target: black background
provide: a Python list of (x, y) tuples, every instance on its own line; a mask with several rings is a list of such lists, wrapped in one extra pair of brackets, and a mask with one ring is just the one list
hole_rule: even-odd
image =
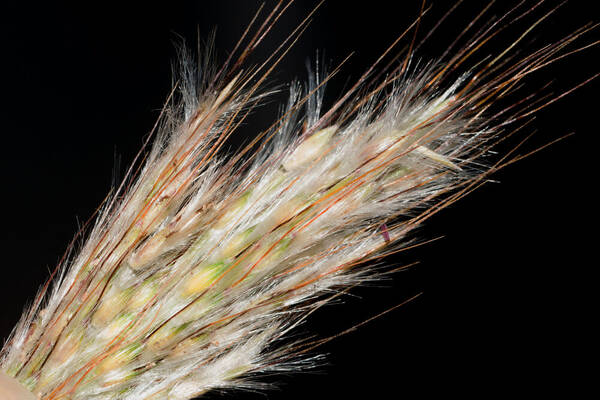
[[(594, 282), (591, 278), (598, 263), (586, 257), (597, 236), (592, 191), (597, 182), (593, 140), (597, 134), (597, 83), (592, 83), (540, 112), (534, 126), (540, 131), (526, 148), (531, 149), (575, 130), (576, 135), (495, 175), (496, 180), (428, 221), (418, 234), (422, 239), (444, 235), (444, 239), (388, 260), (399, 265), (419, 261), (420, 265), (396, 274), (393, 279), (357, 290), (340, 305), (331, 306), (315, 314), (303, 332), (325, 336), (341, 331), (423, 291), (415, 301), (320, 348), (327, 355), (327, 363), (310, 372), (266, 379), (282, 389), (267, 391), (268, 398), (417, 398), (434, 393), (446, 396), (536, 395), (561, 391), (573, 395), (592, 374), (583, 365), (592, 355)], [(184, 38), (194, 48), (198, 31), (203, 39), (217, 26), (216, 46), (218, 62), (224, 60), (261, 2), (220, 0), (161, 4), (119, 4), (7, 3), (1, 14), (0, 136), (2, 141), (2, 281), (0, 285), (0, 337), (6, 338), (26, 302), (33, 297), (77, 229), (76, 218), (86, 220), (110, 188), (113, 173), (123, 172), (153, 124), (172, 84), (171, 65), (176, 56), (174, 43)], [(328, 105), (339, 96), (345, 85), (357, 78), (419, 13), (419, 1), (372, 1), (362, 2), (328, 1), (316, 14), (311, 25), (278, 68), (272, 79), (276, 84), (306, 77), (304, 63), (320, 49), (333, 66), (354, 50), (354, 56), (328, 88)], [(554, 78), (553, 92), (560, 93), (596, 73), (598, 50), (592, 49), (560, 62), (526, 81), (532, 91)], [(538, 45), (549, 44), (597, 17), (589, 2), (572, 1), (543, 23), (522, 45), (535, 38)], [(465, 1), (418, 54), (425, 59), (437, 56), (485, 5), (479, 1)], [(316, 4), (315, 0), (292, 5), (255, 54), (252, 61), (262, 61)], [(273, 120), (283, 94), (257, 112), (232, 142), (233, 148)], [(482, 54), (497, 53), (535, 20), (529, 17), (489, 46)], [(421, 38), (454, 2), (437, 1), (420, 29)], [(264, 398), (263, 394), (234, 392), (226, 397)], [(514, 2), (501, 2), (489, 14), (501, 14)], [(558, 3), (550, 1), (534, 14), (540, 16)], [(598, 38), (597, 31), (578, 43), (589, 43)], [(122, 161), (115, 170), (115, 153)]]

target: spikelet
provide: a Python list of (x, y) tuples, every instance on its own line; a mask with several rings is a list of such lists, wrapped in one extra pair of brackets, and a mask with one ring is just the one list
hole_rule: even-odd
[[(471, 50), (495, 35), (494, 26), (477, 34), (469, 45), (451, 57), (413, 70), (406, 59), (397, 63), (383, 81), (368, 82), (370, 70), (330, 109), (322, 110), (323, 86), (332, 75), (312, 74), (307, 85), (291, 84), (288, 104), (272, 127), (236, 155), (227, 158), (220, 150), (227, 139), (267, 93), (259, 90), (278, 58), (255, 68), (240, 70), (249, 49), (255, 47), (277, 17), (276, 7), (237, 60), (195, 82), (195, 67), (185, 62), (179, 85), (181, 101), (168, 102), (152, 145), (138, 171), (133, 170), (104, 206), (76, 257), (61, 266), (49, 294), (44, 288), (1, 352), (0, 369), (25, 387), (40, 399), (189, 399), (217, 388), (241, 388), (251, 384), (244, 379), (257, 373), (292, 370), (305, 360), (293, 357), (301, 346), (281, 340), (333, 291), (342, 290), (371, 277), (368, 262), (411, 245), (408, 235), (428, 217), (477, 187), (488, 175), (512, 160), (506, 157), (484, 168), (479, 162), (498, 141), (520, 129), (532, 112), (546, 104), (527, 98), (531, 106), (491, 113), (494, 102), (509, 95), (527, 75), (553, 62), (567, 46), (590, 28), (583, 28), (554, 45), (544, 47), (522, 59), (510, 59), (502, 52), (458, 76), (455, 71), (471, 54)], [(503, 17), (506, 22), (530, 11), (515, 9)], [(275, 54), (280, 57), (291, 39)], [(291, 38), (305, 26), (302, 22)]]

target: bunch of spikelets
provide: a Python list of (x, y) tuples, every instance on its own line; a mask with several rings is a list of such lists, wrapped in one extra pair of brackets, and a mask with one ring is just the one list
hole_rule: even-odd
[(170, 96), (156, 130), (153, 144), (103, 206), (81, 249), (58, 267), (51, 291), (45, 286), (2, 350), (0, 392), (11, 393), (10, 385), (20, 384), (29, 391), (27, 397), (43, 399), (189, 399), (216, 388), (252, 386), (251, 377), (257, 373), (292, 370), (312, 359), (303, 356), (304, 343), (286, 341), (287, 334), (333, 294), (373, 276), (368, 262), (411, 245), (408, 234), (431, 215), (475, 188), (492, 172), (512, 161), (510, 154), (485, 166), (480, 162), (497, 142), (522, 128), (536, 110), (548, 104), (531, 97), (493, 114), (490, 107), (519, 87), (522, 78), (562, 57), (565, 47), (591, 28), (586, 26), (559, 42), (542, 48), (519, 60), (507, 56), (512, 46), (459, 75), (457, 68), (505, 25), (532, 10), (516, 8), (475, 35), (467, 45), (440, 61), (412, 69), (410, 59), (415, 42), (409, 35), (421, 17), (403, 34), (411, 45), (406, 55), (390, 67), (384, 80), (371, 80), (379, 61), (328, 110), (322, 110), (324, 84), (339, 71), (312, 74), (307, 85), (290, 84), (289, 101), (276, 122), (237, 154), (228, 157), (220, 151), (224, 143), (266, 94), (259, 88), (307, 22), (303, 21), (275, 54), (262, 65), (242, 70), (243, 61), (285, 9), (281, 2), (247, 41), (237, 60), (230, 57), (221, 69), (206, 69), (198, 82), (196, 66), (184, 61), (177, 87), (181, 96)]

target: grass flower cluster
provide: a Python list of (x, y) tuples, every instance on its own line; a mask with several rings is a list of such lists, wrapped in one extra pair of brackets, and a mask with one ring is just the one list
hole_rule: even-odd
[[(266, 95), (263, 84), (309, 21), (303, 21), (263, 65), (244, 67), (247, 54), (256, 47), (287, 6), (280, 2), (251, 35), (251, 26), (222, 68), (202, 68), (202, 80), (197, 79), (199, 67), (183, 58), (181, 75), (156, 127), (152, 144), (142, 151), (121, 185), (106, 199), (81, 248), (68, 256), (22, 318), (0, 356), (0, 367), (8, 384), (17, 381), (38, 399), (190, 399), (213, 389), (253, 387), (252, 377), (258, 373), (292, 370), (315, 361), (305, 355), (309, 342), (287, 340), (289, 332), (333, 295), (374, 276), (373, 261), (414, 245), (410, 233), (433, 214), (478, 187), (493, 172), (519, 158), (509, 153), (490, 161), (489, 151), (500, 141), (526, 127), (534, 113), (554, 100), (527, 94), (503, 109), (495, 107), (497, 100), (517, 95), (524, 78), (575, 49), (568, 46), (592, 27), (586, 26), (562, 40), (517, 58), (510, 51), (522, 38), (508, 44), (505, 51), (463, 68), (497, 32), (533, 10), (517, 6), (498, 21), (473, 34), (468, 43), (438, 61), (417, 65), (410, 59), (417, 44), (412, 34), (423, 15), (386, 51), (388, 56), (402, 39), (409, 46), (397, 61), (383, 68), (379, 60), (327, 110), (322, 107), (325, 84), (340, 71), (312, 73), (306, 85), (291, 83), (288, 101), (272, 126), (236, 154), (225, 155), (222, 146)], [(544, 17), (523, 32), (525, 37)]]

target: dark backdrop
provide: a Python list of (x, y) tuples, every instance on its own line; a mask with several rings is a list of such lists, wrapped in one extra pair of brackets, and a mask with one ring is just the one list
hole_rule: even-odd
[[(447, 396), (509, 394), (573, 391), (589, 376), (582, 367), (591, 350), (592, 322), (598, 314), (592, 308), (592, 273), (597, 263), (585, 256), (597, 235), (592, 190), (596, 182), (594, 145), (598, 85), (593, 83), (542, 111), (534, 125), (541, 132), (531, 140), (530, 149), (575, 130), (578, 134), (495, 175), (496, 180), (429, 221), (418, 233), (423, 239), (443, 235), (444, 239), (388, 260), (401, 265), (420, 260), (420, 265), (396, 274), (392, 280), (356, 290), (343, 304), (329, 307), (315, 314), (304, 332), (324, 336), (338, 332), (421, 292), (415, 301), (322, 347), (329, 363), (310, 373), (268, 378), (282, 389), (267, 391), (268, 398), (418, 398), (433, 392)], [(123, 173), (152, 125), (171, 86), (171, 64), (176, 55), (174, 43), (184, 38), (194, 48), (197, 30), (204, 39), (215, 26), (217, 59), (223, 61), (260, 3), (256, 1), (213, 1), (133, 5), (81, 2), (75, 5), (22, 2), (2, 5), (0, 47), (2, 190), (2, 282), (0, 286), (0, 337), (6, 338), (26, 304), (54, 266), (77, 228), (77, 219), (86, 220), (108, 192), (113, 174)], [(355, 54), (328, 88), (329, 105), (405, 28), (419, 11), (419, 1), (372, 1), (362, 2), (328, 1), (316, 14), (312, 24), (278, 68), (273, 80), (279, 84), (306, 77), (304, 64), (319, 49), (335, 65), (353, 50)], [(527, 81), (534, 89), (555, 78), (554, 91), (559, 94), (597, 72), (597, 51), (593, 49), (559, 63)], [(598, 16), (587, 2), (572, 1), (530, 35), (542, 44), (556, 40)], [(466, 1), (418, 55), (426, 59), (437, 56), (484, 5), (479, 1)], [(254, 62), (265, 58), (317, 2), (310, 0), (292, 6), (255, 54)], [(232, 142), (233, 148), (277, 116), (275, 101), (262, 107)], [(422, 38), (452, 3), (437, 0), (419, 32)], [(488, 47), (488, 52), (498, 51), (516, 31)], [(235, 398), (265, 398), (261, 393), (230, 393)], [(493, 7), (491, 14), (507, 11), (510, 1)], [(551, 1), (535, 14), (539, 16), (558, 3)], [(534, 19), (517, 24), (522, 32)], [(589, 43), (599, 36), (597, 32), (580, 43)]]

